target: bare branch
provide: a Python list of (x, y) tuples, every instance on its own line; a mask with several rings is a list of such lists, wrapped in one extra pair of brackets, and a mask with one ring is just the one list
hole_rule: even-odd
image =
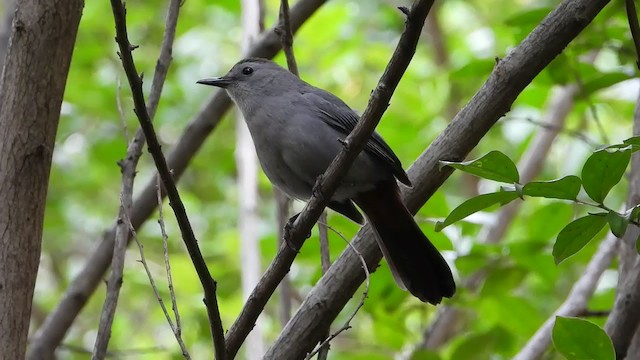
[[(50, 313), (44, 324), (37, 332), (29, 352), (29, 360), (39, 360), (50, 355), (61, 342), (72, 323), (102, 280), (103, 275), (109, 266), (113, 252), (116, 225), (115, 224), (105, 230), (101, 241), (96, 241), (97, 245), (85, 264), (70, 284), (58, 306)], [(190, 161), (202, 145), (204, 141), (216, 127), (232, 104), (225, 92), (217, 92), (201, 109), (194, 119), (188, 125), (175, 146), (168, 155), (167, 160), (176, 181), (183, 174)], [(150, 217), (156, 208), (156, 175), (154, 175), (134, 201), (130, 216), (133, 225), (137, 229)], [(279, 51), (281, 45), (278, 37), (272, 29), (265, 32), (251, 49), (248, 56), (271, 58)], [(294, 32), (327, 0), (300, 0), (291, 10), (291, 22)]]
[(290, 14), (288, 0), (281, 0), (279, 19), (279, 23), (276, 29), (280, 37), (280, 39), (287, 62), (289, 70), (294, 74), (299, 76), (298, 66), (293, 51), (293, 33), (291, 27)]
[(636, 66), (640, 71), (640, 27), (634, 0), (625, 0), (626, 10), (629, 24), (633, 42), (635, 47), (637, 60), (636, 61)]
[(563, 303), (545, 322), (536, 332), (533, 336), (514, 358), (514, 360), (531, 360), (538, 359), (542, 356), (549, 346), (551, 342), (551, 333), (555, 320), (555, 316), (578, 316), (586, 307), (595, 290), (602, 273), (608, 268), (616, 253), (618, 246), (618, 239), (614, 236), (610, 235), (600, 245), (597, 251), (592, 258), (580, 278), (573, 286), (567, 298)]
[[(361, 253), (338, 231), (327, 225), (326, 220), (326, 211), (318, 222), (319, 225), (323, 225), (325, 229), (330, 229), (340, 236), (354, 252), (360, 260), (365, 274), (365, 288), (359, 303), (341, 328), (340, 328), (326, 337), (318, 346), (305, 357), (305, 360), (310, 360), (317, 352), (318, 356), (318, 360), (326, 360), (330, 342), (341, 333), (351, 328), (350, 324), (364, 304), (367, 297), (370, 285), (370, 273), (365, 260)], [(330, 260), (326, 259), (327, 263), (326, 264), (323, 256), (323, 275), (330, 265)], [(328, 258), (328, 251), (326, 257)]]
[[(640, 322), (640, 258), (634, 250), (636, 242), (640, 234), (640, 230), (635, 226), (629, 226), (622, 239), (621, 255), (630, 254), (632, 256), (622, 256), (619, 270), (619, 279), (614, 306), (605, 326), (605, 330), (612, 340), (616, 354), (617, 359), (623, 359), (627, 356), (628, 350), (634, 335), (638, 330)], [(627, 207), (630, 208), (640, 203), (640, 154), (635, 153), (632, 157), (627, 203)], [(633, 119), (633, 134), (636, 136), (640, 135), (640, 96), (636, 103)]]
[(9, 359), (22, 359), (25, 355), (34, 290), (40, 259), (46, 199), (56, 133), (60, 117), (60, 111), (84, 0), (58, 1), (21, 0), (14, 9), (11, 35), (0, 79), (0, 196), (2, 202), (0, 209), (0, 315), (0, 347), (3, 357)]
[[(321, 215), (317, 223), (318, 227), (320, 247), (320, 253), (322, 272), (323, 276), (327, 272), (331, 265), (330, 253), (328, 237), (328, 230), (327, 214), (326, 209)], [(329, 341), (325, 341), (323, 346), (320, 346), (318, 350), (318, 360), (326, 360), (328, 356), (329, 347)], [(335, 232), (349, 244), (347, 239), (340, 233), (333, 229), (331, 229)], [(324, 337), (327, 339), (331, 336), (329, 327)], [(363, 259), (363, 266), (367, 266)]]
[[(172, 303), (176, 317), (176, 323), (175, 325), (165, 305), (145, 258), (143, 246), (141, 242), (137, 236), (136, 232), (131, 223), (131, 219), (127, 217), (122, 221), (128, 225), (131, 232), (132, 237), (137, 245), (140, 256), (140, 261), (146, 273), (155, 296), (169, 325), (172, 330), (181, 349), (184, 358), (188, 360), (191, 358), (186, 346), (181, 337), (180, 331), (179, 318), (177, 311), (177, 307), (174, 301), (175, 297), (172, 292)], [(163, 242), (166, 235), (164, 231), (163, 221), (158, 220), (162, 229)], [(167, 266), (167, 271), (170, 275), (170, 270)], [(170, 291), (173, 291), (172, 285), (170, 285)], [(165, 253), (165, 260), (167, 259), (167, 255)]]
[[(236, 146), (235, 155), (237, 167), (238, 195), (239, 204), (238, 223), (241, 269), (241, 278), (242, 298), (246, 299), (258, 282), (262, 271), (259, 241), (259, 220), (258, 205), (259, 201), (258, 182), (258, 160), (255, 148), (248, 127), (241, 113), (236, 112)], [(262, 13), (259, 0), (241, 0), (241, 21), (243, 32), (241, 50), (243, 54), (247, 53), (261, 31), (260, 25), (262, 21), (260, 17)], [(247, 339), (247, 350), (244, 357), (248, 360), (260, 359), (265, 349), (262, 326), (258, 323)]]
[[(439, 160), (461, 161), (487, 132), (496, 121), (507, 112), (516, 98), (541, 70), (551, 62), (593, 19), (609, 0), (565, 0), (540, 23), (525, 40), (496, 65), (490, 77), (478, 92), (423, 154), (417, 160), (408, 171), (414, 186), (410, 189), (404, 189), (403, 196), (409, 210), (415, 213), (453, 171), (447, 168), (440, 169)], [(365, 278), (357, 271), (360, 262), (353, 252), (347, 250), (342, 253), (326, 274), (311, 291), (288, 325), (273, 344), (267, 355), (284, 354), (280, 359), (295, 359), (304, 356), (318, 341), (326, 327), (337, 315)], [(352, 242), (360, 251), (370, 268), (378, 263), (382, 256), (373, 238), (373, 232), (369, 226), (365, 226)], [(293, 335), (298, 341), (289, 341)]]
[[(291, 201), (285, 193), (274, 187), (274, 195), (276, 203), (276, 216), (278, 227), (278, 246), (282, 246), (284, 242), (284, 228), (289, 218), (289, 216)], [(288, 273), (282, 280), (278, 287), (279, 291), (279, 312), (281, 327), (284, 328), (291, 316), (292, 300), (293, 294)]]
[[(190, 356), (184, 343), (181, 336), (182, 333), (181, 320), (174, 290), (170, 264), (168, 246), (168, 236), (166, 232), (163, 214), (162, 203), (161, 179), (158, 176), (157, 188), (158, 210), (158, 223), (161, 231), (165, 266), (169, 292), (173, 310), (175, 317), (175, 326), (172, 325), (171, 319), (163, 305), (162, 301), (152, 279), (151, 274), (146, 267), (143, 256), (143, 249), (141, 243), (137, 238), (135, 239), (138, 246), (142, 261), (157, 298), (163, 308), (163, 310), (176, 339), (180, 346), (184, 359), (190, 359)], [(135, 236), (134, 230), (129, 218), (127, 219), (133, 236)]]
[[(317, 182), (312, 197), (295, 221), (290, 231), (285, 232), (286, 243), (300, 248), (306, 237), (324, 209), (343, 176), (347, 173), (349, 167), (368, 140), (388, 105), (391, 97), (414, 53), (426, 17), (433, 1), (419, 0), (414, 3), (405, 23), (405, 28), (392, 57), (369, 101), (368, 105), (355, 128), (344, 142), (344, 147)], [(260, 282), (245, 305), (240, 315), (227, 334), (227, 350), (230, 356), (234, 356), (279, 283), (287, 273), (296, 255), (288, 246), (284, 245), (280, 249), (276, 257), (263, 276)], [(266, 358), (282, 358), (267, 352)]]
[(142, 89), (142, 80), (137, 71), (132, 56), (132, 46), (128, 39), (124, 4), (119, 0), (111, 0), (112, 9), (116, 26), (116, 38), (120, 51), (120, 57), (131, 88), (135, 107), (135, 111), (148, 143), (149, 150), (152, 156), (177, 220), (183, 239), (203, 287), (204, 293), (204, 301), (206, 306), (217, 359), (222, 360), (226, 359), (226, 354), (224, 346), (224, 333), (219, 312), (216, 295), (216, 282), (211, 276), (199, 248), (184, 207), (169, 168), (163, 154), (148, 112), (146, 108), (144, 96)]

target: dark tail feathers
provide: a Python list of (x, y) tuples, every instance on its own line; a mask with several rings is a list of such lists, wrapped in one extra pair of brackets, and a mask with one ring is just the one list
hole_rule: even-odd
[(356, 204), (363, 210), (379, 236), (378, 243), (390, 267), (395, 279), (399, 286), (409, 291), (415, 296), (424, 302), (428, 302), (434, 305), (440, 303), (443, 297), (449, 298), (455, 293), (456, 287), (450, 268), (440, 253), (422, 232), (400, 198), (398, 186), (395, 181), (381, 184), (373, 190), (359, 195), (355, 200)]

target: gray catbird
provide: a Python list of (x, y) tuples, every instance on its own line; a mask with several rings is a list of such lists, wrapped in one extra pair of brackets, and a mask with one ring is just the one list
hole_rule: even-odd
[[(272, 183), (292, 197), (303, 200), (310, 199), (315, 181), (327, 168), (342, 146), (339, 140), (346, 138), (359, 120), (358, 115), (347, 105), (333, 94), (310, 85), (270, 60), (252, 58), (239, 61), (225, 76), (201, 80), (197, 83), (223, 88), (240, 109), (248, 125), (262, 168)], [(445, 297), (451, 297), (455, 291), (455, 285), (450, 268), (441, 255), (422, 232), (401, 200), (396, 178), (406, 186), (411, 184), (397, 157), (379, 134), (373, 133), (365, 148), (358, 156), (327, 206), (362, 225), (363, 219), (353, 202), (362, 209), (379, 236), (378, 243), (399, 286), (408, 290), (422, 301), (437, 304)]]

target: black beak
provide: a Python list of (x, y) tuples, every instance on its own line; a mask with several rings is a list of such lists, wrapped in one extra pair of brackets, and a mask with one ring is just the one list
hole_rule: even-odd
[(225, 88), (232, 83), (231, 79), (227, 77), (214, 77), (212, 78), (207, 78), (197, 81), (198, 84), (202, 84), (207, 85), (223, 88)]

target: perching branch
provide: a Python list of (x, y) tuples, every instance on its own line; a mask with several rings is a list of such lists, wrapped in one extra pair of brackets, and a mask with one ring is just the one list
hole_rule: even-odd
[[(439, 167), (439, 160), (462, 161), (500, 117), (506, 113), (519, 94), (545, 66), (549, 64), (593, 19), (609, 1), (605, 0), (565, 0), (538, 25), (526, 39), (497, 64), (489, 78), (478, 92), (433, 143), (416, 161), (408, 172), (414, 186), (404, 191), (403, 196), (409, 210), (415, 213), (446, 179), (452, 173), (451, 169)], [(334, 319), (364, 280), (359, 268), (359, 260), (352, 251), (346, 249), (311, 291), (295, 315), (267, 352), (267, 356), (282, 355), (279, 359), (296, 359), (304, 356), (318, 342), (324, 327)], [(373, 232), (369, 226), (365, 226), (352, 242), (366, 260), (369, 268), (374, 267), (381, 260), (382, 255), (373, 238)], [(299, 341), (289, 341), (293, 336)]]
[(204, 300), (207, 311), (217, 360), (224, 360), (226, 356), (224, 345), (224, 333), (219, 312), (216, 295), (216, 282), (211, 276), (199, 248), (185, 209), (166, 161), (163, 154), (147, 109), (142, 88), (142, 78), (138, 75), (132, 55), (133, 47), (128, 39), (126, 24), (126, 10), (121, 0), (111, 0), (116, 29), (116, 38), (120, 51), (120, 57), (131, 88), (137, 117), (147, 140), (149, 149), (167, 194), (170, 204), (174, 211), (181, 234), (204, 290)]
[[(97, 287), (102, 282), (103, 276), (110, 264), (114, 243), (116, 223), (107, 228), (93, 252), (88, 258), (83, 268), (78, 273), (70, 284), (57, 307), (51, 312), (31, 343), (28, 359), (39, 360), (53, 353), (62, 340), (75, 319)], [(178, 180), (204, 141), (217, 126), (231, 105), (231, 101), (223, 91), (218, 91), (201, 109), (187, 127), (167, 157), (168, 166), (173, 170), (174, 179)], [(157, 206), (156, 191), (156, 175), (154, 174), (134, 201), (130, 215), (133, 226), (137, 229), (151, 216)], [(295, 32), (327, 0), (300, 0), (291, 10), (291, 24)], [(272, 27), (251, 48), (249, 56), (271, 58), (280, 50), (280, 42)]]
[[(542, 170), (544, 163), (554, 141), (573, 107), (574, 100), (580, 89), (575, 85), (567, 85), (552, 93), (550, 103), (545, 114), (543, 122), (553, 126), (538, 131), (518, 165), (523, 183), (530, 181)], [(423, 348), (435, 349), (448, 341), (458, 330), (462, 314), (460, 309), (446, 305), (439, 308), (435, 318), (426, 330), (421, 343), (415, 349)], [(486, 243), (496, 243), (502, 240), (509, 227), (515, 218), (521, 206), (521, 202), (512, 202), (500, 210), (494, 221), (484, 229), (479, 237)], [(465, 283), (465, 288), (471, 291), (476, 291), (487, 275), (484, 271), (479, 271), (469, 277)]]
[[(330, 229), (343, 239), (351, 250), (353, 250), (360, 259), (365, 276), (365, 288), (358, 304), (342, 326), (332, 334), (328, 328), (326, 334), (326, 335), (319, 345), (305, 357), (305, 360), (310, 360), (317, 352), (318, 356), (318, 360), (327, 360), (330, 342), (343, 332), (351, 328), (351, 322), (363, 306), (368, 294), (370, 286), (370, 273), (365, 260), (357, 249), (345, 238), (343, 234), (328, 226), (326, 222), (326, 212), (323, 212), (319, 221), (318, 224), (322, 224), (325, 230)], [(327, 248), (322, 258), (322, 266), (323, 274), (325, 274), (330, 265), (330, 260), (328, 257), (328, 244), (326, 244)], [(321, 244), (321, 252), (322, 250), (322, 242)]]
[[(410, 11), (405, 8), (401, 9), (407, 16), (403, 33), (387, 67), (371, 96), (368, 105), (355, 128), (344, 141), (344, 147), (317, 182), (312, 197), (285, 236), (286, 243), (300, 248), (311, 229), (317, 220), (352, 163), (369, 139), (384, 112), (395, 89), (414, 54), (423, 24), (433, 1), (416, 0)], [(289, 246), (283, 245), (244, 307), (240, 315), (227, 334), (227, 350), (230, 356), (234, 356), (280, 281), (287, 274), (296, 254)], [(283, 359), (293, 355), (284, 353), (273, 354), (268, 352), (265, 358)], [(318, 328), (326, 329), (330, 323), (321, 318)], [(289, 328), (290, 322), (283, 332)], [(319, 340), (316, 336), (315, 343)]]
[[(141, 155), (145, 140), (142, 130), (138, 129), (133, 139), (128, 146), (125, 158), (119, 162), (122, 176), (120, 199), (120, 207), (116, 229), (114, 253), (111, 264), (112, 272), (107, 284), (107, 295), (105, 300), (93, 356), (103, 358), (106, 353), (120, 288), (123, 280), (122, 276), (125, 254), (129, 237), (129, 226), (122, 219), (129, 218), (129, 213), (132, 206), (133, 186), (138, 161)], [(180, 6), (180, 0), (170, 0), (166, 21), (166, 25), (159, 57), (157, 63), (147, 107), (150, 118), (154, 117), (171, 60), (172, 46), (175, 34)], [(122, 110), (117, 96), (119, 111), (122, 117)]]

